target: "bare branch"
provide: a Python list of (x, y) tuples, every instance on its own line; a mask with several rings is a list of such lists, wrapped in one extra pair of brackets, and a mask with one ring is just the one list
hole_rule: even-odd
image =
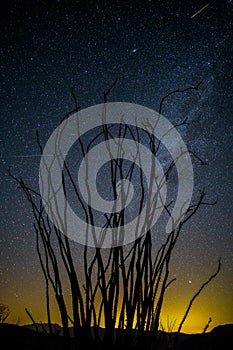
[(104, 91), (104, 103), (107, 103), (107, 100), (108, 96), (111, 92), (115, 86), (118, 80), (118, 79), (117, 77), (111, 85), (110, 88), (106, 91)]
[(195, 294), (190, 301), (187, 308), (182, 320), (178, 328), (176, 336), (175, 343), (175, 345), (177, 341), (182, 328), (185, 321), (188, 315), (195, 300), (200, 294), (205, 287), (219, 274), (221, 266), (221, 257), (218, 262), (218, 266), (216, 272), (208, 278), (208, 280), (202, 284), (198, 291)]
[(177, 89), (170, 92), (161, 99), (159, 107), (159, 114), (163, 113), (162, 112), (163, 105), (166, 99), (170, 96), (177, 93), (182, 93), (186, 92), (190, 90), (194, 90), (198, 91), (201, 84), (202, 84), (203, 80), (202, 78), (201, 80), (197, 85), (193, 86), (191, 86), (187, 88), (180, 90), (182, 89)]
[(71, 94), (74, 100), (75, 106), (75, 110), (73, 111), (77, 111), (80, 109), (80, 105), (79, 107), (77, 97), (75, 93), (75, 89), (76, 85), (73, 85), (71, 88)]

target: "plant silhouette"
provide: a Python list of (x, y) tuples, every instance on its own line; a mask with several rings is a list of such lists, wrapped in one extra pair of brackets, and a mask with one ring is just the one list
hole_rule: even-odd
[[(185, 217), (181, 221), (166, 237), (162, 245), (154, 253), (152, 235), (150, 228), (142, 237), (135, 231), (135, 241), (129, 246), (119, 245), (105, 250), (101, 250), (101, 241), (96, 248), (91, 248), (86, 245), (82, 248), (83, 256), (83, 266), (77, 266), (69, 238), (60, 231), (55, 224), (51, 222), (44, 208), (40, 194), (28, 186), (21, 177), (16, 177), (9, 168), (9, 174), (24, 192), (31, 206), (34, 217), (34, 228), (36, 235), (36, 246), (41, 268), (45, 279), (46, 311), (49, 330), (53, 334), (51, 314), (51, 299), (54, 295), (59, 310), (65, 344), (65, 348), (80, 349), (107, 349), (111, 348), (144, 349), (158, 349), (161, 344), (159, 329), (161, 322), (161, 314), (166, 290), (176, 279), (170, 279), (169, 273), (172, 254), (184, 225), (196, 213), (202, 204), (215, 204), (205, 202), (205, 191), (200, 191), (198, 200), (190, 205)], [(117, 131), (120, 140), (119, 147), (119, 159), (111, 161), (109, 174), (114, 198), (117, 198), (117, 182), (126, 178), (131, 182), (135, 169), (135, 164), (130, 165), (125, 176), (125, 163), (123, 159), (123, 141), (129, 133), (136, 146), (141, 142), (141, 134), (139, 130), (128, 125), (119, 124)], [(68, 180), (82, 209), (86, 222), (94, 226), (95, 218), (91, 206), (85, 206), (68, 164), (64, 162), (63, 175), (63, 186), (65, 193)], [(84, 159), (94, 141), (103, 138), (107, 144), (114, 136), (109, 125), (103, 125), (102, 129), (96, 137), (87, 144), (80, 137), (78, 141)], [(125, 209), (118, 212), (105, 214), (106, 221), (103, 226), (103, 240), (105, 228), (120, 229), (124, 226), (126, 215)], [(139, 171), (139, 186), (142, 197), (139, 202), (138, 211), (141, 212), (146, 194), (150, 205), (149, 209), (152, 214), (156, 207), (158, 193), (146, 192), (143, 177), (143, 172)], [(184, 316), (178, 328), (178, 332), (172, 346), (175, 347), (183, 325), (194, 301), (204, 288), (219, 272), (221, 264), (220, 260), (216, 272), (204, 283), (190, 301)], [(156, 140), (149, 130), (144, 130), (153, 159), (160, 150), (161, 142)], [(175, 90), (163, 97), (160, 104), (159, 113), (161, 113), (163, 105), (167, 98), (176, 93), (182, 93), (188, 90), (198, 90), (200, 84), (181, 90)], [(176, 164), (172, 161), (167, 167), (163, 179), (158, 185), (158, 192), (170, 176)], [(70, 300), (67, 301), (62, 271), (65, 271), (66, 279), (70, 289)], [(116, 84), (117, 78), (109, 89), (104, 93), (104, 103), (107, 103), (108, 96)], [(168, 217), (172, 214), (170, 209), (173, 203), (164, 203), (164, 208)], [(71, 91), (75, 101), (75, 108), (73, 112), (77, 112), (79, 108), (74, 87)], [(38, 133), (36, 135), (39, 149), (42, 155), (43, 150)], [(154, 179), (155, 165), (152, 160), (151, 179)], [(66, 225), (66, 208), (64, 208), (64, 217), (59, 219)], [(126, 199), (129, 194), (127, 187), (123, 194)], [(187, 124), (187, 119), (174, 127)], [(72, 335), (70, 331), (70, 324), (74, 330)], [(203, 163), (192, 151), (193, 156)], [(140, 152), (138, 151), (139, 162), (140, 164)], [(171, 346), (170, 338), (167, 346)], [(69, 114), (63, 120), (68, 120)], [(87, 168), (87, 173), (92, 170)]]

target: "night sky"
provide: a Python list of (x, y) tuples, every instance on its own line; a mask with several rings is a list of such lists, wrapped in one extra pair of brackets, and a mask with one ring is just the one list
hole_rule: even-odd
[[(36, 129), (40, 134), (43, 146), (65, 115), (75, 107), (70, 88), (75, 84), (75, 92), (81, 109), (103, 102), (103, 93), (117, 77), (118, 81), (108, 100), (136, 103), (158, 111), (161, 98), (173, 90), (194, 86), (203, 79), (198, 92), (192, 91), (171, 96), (164, 102), (163, 115), (175, 125), (187, 117), (191, 124), (180, 129), (183, 138), (189, 148), (209, 165), (203, 166), (194, 158), (195, 191), (205, 187), (208, 202), (218, 201), (215, 206), (202, 206), (196, 215), (185, 226), (175, 250), (172, 262), (171, 275), (178, 279), (169, 289), (163, 312), (164, 318), (180, 320), (190, 299), (204, 281), (216, 270), (218, 258), (222, 257), (222, 269), (216, 279), (207, 287), (196, 301), (183, 329), (187, 332), (202, 331), (210, 316), (213, 320), (210, 328), (220, 324), (233, 322), (233, 264), (232, 186), (233, 86), (232, 49), (233, 5), (231, 1), (211, 1), (209, 6), (193, 17), (207, 2), (203, 1), (115, 1), (113, 5), (108, 1), (8, 1), (6, 8), (1, 10), (1, 127), (0, 135), (1, 145), (0, 184), (1, 188), (0, 251), (0, 302), (9, 305), (11, 313), (8, 322), (31, 323), (23, 308), (27, 307), (37, 321), (46, 321), (44, 283), (35, 247), (35, 235), (32, 224), (33, 218), (25, 196), (7, 174), (7, 169), (10, 165), (14, 174), (21, 175), (29, 186), (38, 190), (38, 176), (40, 157), (36, 140)], [(76, 243), (72, 243), (81, 262), (83, 247)], [(55, 308), (53, 322), (59, 322)], [(159, 241), (159, 237), (154, 237), (154, 242)]]

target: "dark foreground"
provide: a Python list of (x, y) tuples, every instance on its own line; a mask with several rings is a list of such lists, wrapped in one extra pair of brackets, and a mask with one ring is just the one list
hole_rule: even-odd
[(170, 334), (162, 332), (159, 335), (159, 343), (153, 343), (153, 341), (146, 346), (146, 341), (136, 346), (132, 343), (135, 341), (134, 337), (129, 338), (124, 342), (124, 334), (121, 334), (118, 340), (118, 345), (110, 344), (103, 344), (101, 337), (98, 342), (86, 339), (82, 344), (78, 343), (77, 344), (73, 338), (66, 340), (62, 335), (52, 335), (35, 331), (29, 328), (10, 324), (0, 324), (0, 343), (3, 348), (7, 348), (21, 350), (103, 350), (107, 349), (110, 350), (132, 350), (136, 349), (163, 350), (173, 349), (180, 350), (225, 350), (232, 349), (233, 339), (233, 324), (225, 325), (214, 328), (211, 332), (204, 334), (193, 334), (195, 335), (180, 334), (179, 340), (176, 347), (172, 347), (171, 343), (172, 337), (176, 334)]

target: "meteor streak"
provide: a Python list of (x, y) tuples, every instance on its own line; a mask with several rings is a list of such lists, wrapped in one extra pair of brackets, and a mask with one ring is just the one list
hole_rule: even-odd
[(191, 16), (191, 20), (192, 19), (199, 14), (211, 4), (211, 2), (208, 3), (199, 10), (193, 15)]

